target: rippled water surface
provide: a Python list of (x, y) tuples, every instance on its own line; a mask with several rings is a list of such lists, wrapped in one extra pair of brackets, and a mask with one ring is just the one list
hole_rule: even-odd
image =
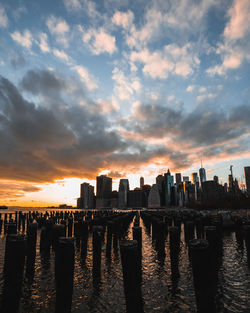
[[(191, 266), (190, 266), (187, 247), (183, 237), (183, 229), (181, 235), (181, 251), (179, 257), (179, 269), (180, 275), (179, 279), (172, 279), (168, 236), (165, 243), (165, 257), (158, 253), (150, 235), (141, 220), (143, 242), (142, 251), (142, 290), (144, 306), (144, 312), (177, 312), (196, 312), (195, 300)], [(108, 312), (121, 313), (126, 311), (119, 247), (113, 247), (111, 259), (106, 258), (105, 241), (103, 245), (101, 281), (99, 285), (93, 285), (92, 276), (92, 240), (90, 232), (88, 242), (88, 250), (86, 260), (82, 260), (79, 246), (75, 246), (75, 258), (74, 287), (72, 309), (72, 313), (89, 312)], [(218, 284), (216, 300), (217, 312), (234, 312), (245, 313), (250, 312), (250, 271), (247, 265), (246, 248), (238, 243), (234, 232), (224, 232), (223, 241), (223, 248), (221, 264), (218, 274)], [(55, 300), (54, 259), (54, 253), (45, 258), (41, 256), (39, 248), (40, 236), (40, 230), (38, 230), (37, 246), (34, 281), (30, 284), (25, 280), (23, 286), (23, 292), (20, 305), (20, 313), (49, 313), (54, 312)], [(0, 238), (0, 288), (2, 293), (3, 281), (3, 270), (5, 243), (5, 236), (2, 231)], [(131, 223), (125, 238), (132, 239), (132, 225)]]

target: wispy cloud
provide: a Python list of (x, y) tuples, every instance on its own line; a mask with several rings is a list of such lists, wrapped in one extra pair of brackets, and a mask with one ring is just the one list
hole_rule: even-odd
[(77, 11), (81, 9), (82, 9), (82, 5), (80, 1), (78, 0), (65, 0), (63, 1), (65, 6), (68, 11)]
[(0, 6), (0, 27), (3, 27), (4, 28), (8, 26), (8, 18), (4, 8)]
[(138, 52), (133, 51), (130, 56), (130, 60), (133, 62), (140, 62), (144, 64), (143, 69), (144, 74), (151, 76), (153, 78), (167, 78), (170, 73), (185, 77), (191, 75), (198, 66), (199, 68), (200, 61), (196, 52), (194, 48), (191, 44), (187, 44), (181, 47), (180, 47), (175, 44), (171, 44), (166, 46), (160, 51), (155, 51), (151, 53), (148, 49), (143, 50)]
[(210, 75), (225, 75), (228, 70), (232, 70), (236, 69), (241, 66), (244, 61), (250, 62), (250, 51), (249, 53), (250, 45), (250, 6), (248, 0), (234, 0), (233, 4), (228, 11), (229, 20), (225, 27), (223, 35), (223, 42), (218, 44), (218, 49), (217, 47), (216, 53), (221, 56), (222, 61), (221, 64), (217, 64), (207, 69), (207, 73)]
[(125, 12), (117, 11), (115, 12), (112, 18), (112, 22), (117, 25), (123, 27), (124, 29), (128, 29), (132, 26), (134, 18), (134, 16), (133, 12), (129, 10), (130, 11)]
[(60, 59), (64, 61), (69, 62), (70, 60), (70, 58), (67, 54), (67, 53), (62, 50), (57, 49), (53, 49), (53, 54)]
[(111, 55), (115, 52), (117, 51), (116, 42), (116, 41), (115, 37), (111, 35), (103, 28), (96, 29), (92, 28), (86, 30), (82, 36), (82, 39), (84, 43), (88, 44), (89, 49), (94, 53), (92, 54), (98, 55), (102, 53), (107, 53)]
[(48, 37), (46, 33), (40, 33), (39, 38), (39, 46), (41, 50), (43, 53), (47, 53), (50, 52), (50, 48), (48, 42)]
[(93, 90), (97, 88), (98, 86), (96, 82), (90, 75), (88, 71), (85, 67), (78, 65), (74, 66), (73, 65), (73, 69), (77, 72), (81, 79), (88, 88), (89, 90)]
[(124, 74), (124, 72), (117, 67), (115, 67), (112, 72), (112, 79), (115, 81), (114, 92), (118, 97), (121, 100), (129, 100), (134, 93), (139, 91), (141, 88), (141, 84), (139, 79), (138, 78), (134, 76), (128, 77)]
[(22, 46), (26, 48), (31, 48), (33, 39), (32, 35), (30, 31), (26, 29), (25, 31), (24, 29), (23, 35), (21, 32), (17, 31), (13, 32), (11, 35), (12, 39)]
[(68, 24), (65, 20), (60, 17), (58, 18), (52, 15), (47, 19), (46, 24), (51, 34), (55, 36), (57, 42), (65, 46), (66, 47), (68, 47), (69, 43), (68, 42), (68, 38), (67, 36), (69, 32), (70, 28)]

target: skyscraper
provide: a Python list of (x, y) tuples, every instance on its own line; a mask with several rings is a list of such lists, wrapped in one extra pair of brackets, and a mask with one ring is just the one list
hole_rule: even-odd
[(181, 173), (176, 173), (175, 175), (175, 179), (177, 187), (181, 184), (182, 180), (181, 175)]
[(192, 183), (195, 184), (200, 181), (199, 180), (198, 174), (199, 173), (195, 172), (193, 173), (192, 174)]
[(142, 177), (140, 177), (140, 186), (141, 190), (144, 185), (144, 178)]
[(78, 198), (77, 205), (78, 208), (81, 209), (93, 209), (94, 207), (94, 187), (87, 183), (82, 183), (80, 186), (80, 198)]
[(189, 176), (183, 176), (183, 182), (189, 182)]
[(128, 202), (129, 183), (128, 179), (120, 179), (119, 188), (118, 202), (118, 206), (121, 208), (127, 208)]
[(199, 169), (200, 183), (202, 187), (202, 183), (206, 181), (206, 172), (205, 168), (202, 167)]
[(171, 205), (171, 188), (174, 184), (174, 180), (172, 175), (171, 177), (171, 174), (168, 168), (168, 172), (164, 174), (164, 179), (165, 195), (165, 206), (168, 207)]
[(148, 208), (160, 208), (161, 206), (161, 200), (159, 190), (157, 184), (153, 184), (153, 185), (149, 193), (148, 200)]
[(110, 202), (112, 190), (112, 178), (108, 177), (105, 175), (101, 175), (96, 178), (97, 182), (97, 192), (96, 197), (97, 195), (96, 202), (96, 208), (101, 208), (110, 207)]
[(249, 198), (250, 196), (250, 166), (246, 167), (244, 167), (245, 179), (246, 183), (246, 187), (248, 195)]

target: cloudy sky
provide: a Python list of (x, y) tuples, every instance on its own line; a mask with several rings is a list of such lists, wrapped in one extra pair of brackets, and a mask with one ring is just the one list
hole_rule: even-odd
[(75, 204), (75, 199), (79, 194), (79, 184), (83, 181), (93, 182), (98, 173), (109, 173), (114, 179), (114, 189), (120, 177), (129, 177), (131, 188), (139, 185), (139, 177), (143, 174), (146, 183), (153, 183), (156, 175), (164, 172), (169, 168), (172, 173), (181, 172), (186, 175), (198, 170), (201, 158), (210, 178), (217, 174), (221, 182), (226, 182), (230, 164), (234, 164), (234, 175), (243, 181), (243, 167), (250, 164), (250, 0), (151, 0), (107, 0), (103, 1), (77, 0), (32, 1), (0, 0), (0, 203), (32, 205), (62, 203)]

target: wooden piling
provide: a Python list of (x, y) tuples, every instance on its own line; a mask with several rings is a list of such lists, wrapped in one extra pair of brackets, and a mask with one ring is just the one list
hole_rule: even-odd
[(130, 241), (124, 241), (120, 242), (121, 261), (122, 263), (123, 275), (124, 291), (126, 299), (126, 312), (129, 313), (135, 313), (133, 312), (142, 313), (143, 311), (143, 304), (141, 290), (141, 283), (138, 265), (138, 252), (137, 241), (134, 240)]
[(56, 306), (55, 313), (71, 313), (72, 297), (73, 291), (74, 269), (74, 258), (75, 254), (74, 249), (74, 239), (70, 237), (60, 237), (57, 248), (55, 252), (55, 269), (56, 291)]

